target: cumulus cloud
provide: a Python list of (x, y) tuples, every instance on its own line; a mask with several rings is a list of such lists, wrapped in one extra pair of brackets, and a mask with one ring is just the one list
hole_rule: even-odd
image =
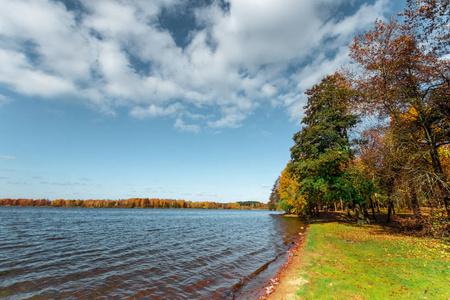
[[(129, 109), (130, 116), (141, 118), (169, 117), (174, 119), (174, 127), (182, 131), (199, 132), (202, 127), (219, 128), (227, 127), (236, 128), (263, 103), (284, 108), (292, 119), (300, 118), (305, 100), (302, 92), (347, 61), (347, 45), (355, 34), (372, 24), (377, 17), (382, 17), (388, 4), (387, 0), (378, 0), (366, 5), (363, 0), (319, 1), (297, 0), (227, 0), (193, 4), (182, 0), (129, 1), (109, 0), (74, 0), (78, 8), (66, 7), (62, 1), (38, 0), (1, 0), (0, 10), (0, 84), (10, 90), (23, 95), (57, 99), (62, 96), (85, 104), (104, 113), (113, 114), (120, 107)], [(194, 20), (181, 44), (174, 30), (178, 17), (188, 14)], [(352, 9), (335, 18), (334, 12), (344, 4)], [(186, 124), (183, 118), (189, 115), (203, 115), (189, 120), (195, 124)], [(0, 95), (0, 105), (6, 101)], [(165, 18), (172, 17), (171, 25)]]

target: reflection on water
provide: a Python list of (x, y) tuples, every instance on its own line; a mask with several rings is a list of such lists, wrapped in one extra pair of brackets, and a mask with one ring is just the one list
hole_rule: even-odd
[[(244, 299), (258, 295), (258, 290), (268, 283), (268, 278), (273, 276), (283, 261), (283, 256), (304, 223), (294, 218), (288, 218), (265, 211), (191, 210), (113, 209), (24, 207), (0, 207), (0, 297), (7, 299), (22, 299), (30, 297), (37, 299), (65, 298), (69, 299), (118, 298), (173, 299), (201, 299), (205, 298), (228, 299)], [(254, 272), (276, 258), (280, 258), (262, 269), (258, 275)], [(239, 286), (239, 290), (233, 291), (232, 286)]]

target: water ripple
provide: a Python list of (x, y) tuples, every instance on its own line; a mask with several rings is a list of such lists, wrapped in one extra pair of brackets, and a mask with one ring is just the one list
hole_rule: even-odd
[[(156, 210), (110, 209), (0, 207), (0, 298), (10, 300), (30, 298), (37, 299), (120, 299), (124, 298), (165, 299), (247, 299), (276, 272), (278, 264), (273, 262), (287, 250), (303, 223), (264, 211), (176, 210)], [(233, 291), (232, 286), (241, 285), (240, 291)]]

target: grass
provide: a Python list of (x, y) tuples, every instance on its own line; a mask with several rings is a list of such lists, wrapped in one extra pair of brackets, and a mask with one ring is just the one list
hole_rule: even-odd
[(448, 241), (407, 236), (391, 232), (380, 226), (361, 226), (332, 222), (312, 224), (308, 234), (306, 246), (304, 252), (304, 263), (298, 274), (308, 282), (300, 286), (297, 295), (302, 299), (450, 299), (450, 245)]

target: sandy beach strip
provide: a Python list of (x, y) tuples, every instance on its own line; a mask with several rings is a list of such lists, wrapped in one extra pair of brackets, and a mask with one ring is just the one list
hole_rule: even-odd
[(297, 240), (295, 245), (289, 250), (289, 258), (277, 274), (271, 281), (270, 285), (266, 287), (266, 294), (258, 300), (288, 300), (296, 299), (296, 292), (299, 287), (308, 282), (300, 275), (300, 269), (303, 264), (302, 258), (305, 246), (306, 246), (306, 236), (309, 229), (309, 225), (304, 231), (300, 233), (301, 237)]

